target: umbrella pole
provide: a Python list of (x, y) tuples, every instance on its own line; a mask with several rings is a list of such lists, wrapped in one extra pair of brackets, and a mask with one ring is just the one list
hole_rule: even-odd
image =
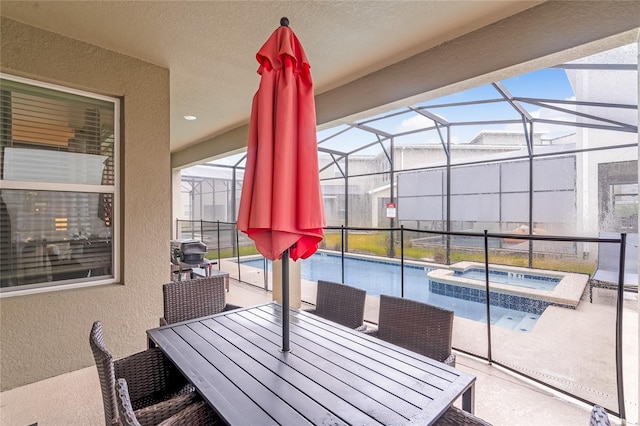
[(289, 249), (286, 249), (282, 255), (282, 326), (282, 352), (290, 352), (289, 341)]
[[(282, 259), (282, 313), (282, 320), (283, 324), (282, 331), (282, 352), (290, 352), (289, 339), (289, 250), (288, 248), (283, 252)], [(282, 17), (279, 25), (289, 27), (289, 21), (287, 17)]]

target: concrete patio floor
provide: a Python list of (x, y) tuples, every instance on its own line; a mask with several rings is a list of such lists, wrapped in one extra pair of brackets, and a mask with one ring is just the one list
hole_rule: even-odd
[[(498, 367), (464, 354), (458, 354), (456, 367), (477, 376), (475, 396), (475, 414), (495, 425), (588, 425), (591, 407), (516, 376)], [(0, 393), (0, 426), (26, 426), (35, 424), (39, 426), (68, 425), (100, 425), (104, 423), (101, 393), (96, 368), (93, 366)], [(257, 287), (231, 280), (231, 289), (228, 295), (228, 303), (247, 306), (271, 301), (271, 294)], [(631, 424), (637, 424), (637, 412), (627, 414)], [(620, 424), (619, 420), (610, 415), (612, 424)], [(368, 309), (368, 317), (374, 314)]]

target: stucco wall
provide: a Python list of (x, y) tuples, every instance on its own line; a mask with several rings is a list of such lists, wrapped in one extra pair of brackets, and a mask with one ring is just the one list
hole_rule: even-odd
[(28, 26), (2, 17), (0, 34), (1, 44), (0, 66), (3, 72), (107, 95), (123, 97), (122, 192), (122, 283), (118, 284), (0, 299), (0, 389), (5, 390), (95, 364), (87, 340), (93, 320), (101, 320), (104, 326), (106, 343), (115, 356), (119, 357), (144, 349), (146, 345), (145, 330), (157, 326), (162, 310), (161, 284), (168, 280), (167, 258), (171, 233), (171, 183), (169, 137), (169, 70), (81, 42)]

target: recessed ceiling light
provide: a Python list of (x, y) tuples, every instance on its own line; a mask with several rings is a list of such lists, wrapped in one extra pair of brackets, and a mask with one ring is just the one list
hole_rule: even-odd
[(185, 119), (189, 121), (192, 121), (197, 119), (197, 117), (195, 116), (189, 115), (185, 115), (184, 118)]

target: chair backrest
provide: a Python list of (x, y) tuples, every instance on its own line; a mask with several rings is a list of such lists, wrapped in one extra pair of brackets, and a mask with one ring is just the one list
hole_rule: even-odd
[(380, 299), (378, 333), (376, 337), (442, 362), (446, 360), (451, 353), (453, 319), (454, 315), (452, 311), (417, 301), (385, 295), (381, 295)]
[[(147, 425), (151, 421), (160, 425), (167, 426), (211, 426), (224, 424), (216, 414), (215, 414), (208, 404), (201, 400), (194, 402), (192, 400), (186, 404), (179, 404), (174, 408), (170, 409), (160, 410), (165, 412), (159, 413), (147, 414), (146, 422), (142, 421)], [(120, 421), (122, 426), (141, 426), (132, 405), (127, 383), (125, 379), (119, 378), (116, 384), (116, 395)]]
[(226, 276), (222, 274), (197, 279), (182, 281), (176, 281), (169, 283), (163, 285), (164, 313), (164, 318), (167, 324), (179, 322), (215, 314), (224, 311), (226, 300), (225, 282)]
[(602, 407), (596, 404), (592, 409), (590, 419), (589, 426), (609, 426), (610, 422), (606, 410)]
[[(598, 262), (597, 269), (605, 271), (612, 272), (617, 274), (619, 269), (620, 248), (619, 244), (611, 243), (598, 243)], [(627, 235), (625, 251), (625, 274), (638, 274), (638, 233), (631, 233)], [(620, 238), (620, 233), (601, 232), (599, 235), (600, 238)]]
[(97, 369), (102, 393), (105, 421), (106, 425), (118, 424), (118, 414), (115, 393), (115, 378), (114, 365), (112, 356), (105, 348), (101, 321), (95, 321), (91, 329), (89, 342), (95, 361)]
[(327, 281), (319, 280), (317, 286), (317, 293), (315, 314), (322, 317), (353, 329), (362, 326), (364, 318), (364, 310), (366, 298), (366, 291), (361, 289), (343, 284)]
[(119, 378), (116, 383), (116, 397), (120, 422), (124, 426), (141, 426), (136, 417), (130, 399), (127, 383), (125, 379)]

